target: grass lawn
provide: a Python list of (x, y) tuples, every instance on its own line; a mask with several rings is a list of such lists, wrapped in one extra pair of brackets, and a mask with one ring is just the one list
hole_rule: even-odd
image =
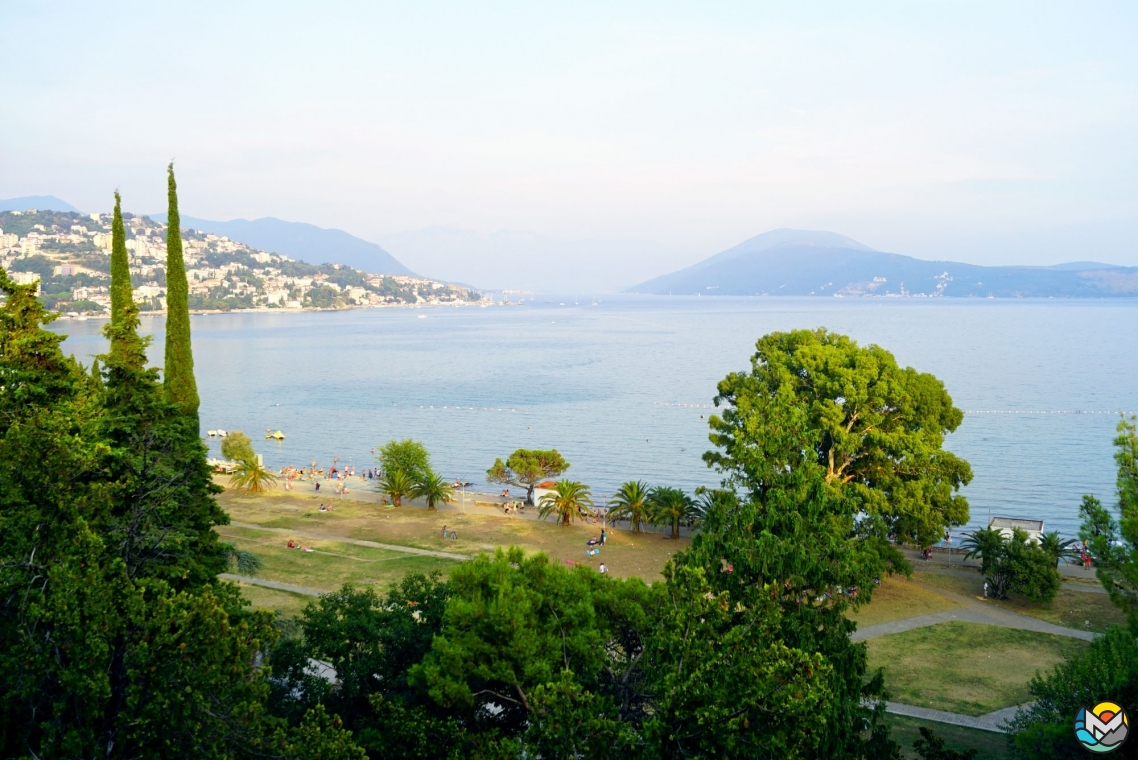
[(314, 597), (286, 592), (243, 583), (239, 583), (242, 595), (251, 602), (254, 607), (275, 610), (285, 617), (298, 617), (303, 608), (310, 602), (317, 601)]
[(1001, 734), (922, 720), (905, 716), (886, 714), (886, 722), (891, 726), (891, 736), (902, 747), (902, 756), (907, 760), (919, 757), (913, 749), (913, 742), (920, 738), (919, 728), (924, 727), (932, 731), (945, 741), (946, 748), (959, 751), (972, 748), (979, 750), (978, 758), (1000, 760), (1011, 757), (1007, 744), (1006, 736)]
[[(1013, 597), (1008, 600), (989, 602), (1009, 610), (1029, 615), (1054, 624), (1077, 629), (1101, 632), (1111, 625), (1126, 625), (1126, 618), (1110, 601), (1107, 594), (1061, 589), (1050, 606), (1039, 605), (1021, 597)], [(978, 573), (966, 575), (931, 572), (914, 572), (914, 579), (932, 586), (975, 597), (983, 597), (983, 577)]]
[[(300, 544), (317, 550), (310, 553), (285, 548), (289, 535), (227, 525), (216, 528), (222, 539), (256, 553), (265, 565), (258, 577), (322, 591), (333, 591), (347, 582), (385, 587), (408, 572), (429, 572), (438, 568), (445, 576), (457, 561), (347, 544), (334, 539), (340, 537), (469, 555), (517, 544), (530, 552), (543, 551), (555, 559), (597, 566), (602, 560), (617, 577), (639, 576), (651, 581), (657, 579), (671, 554), (689, 545), (688, 538), (673, 541), (653, 533), (636, 534), (612, 530), (600, 555), (589, 558), (584, 552), (587, 539), (600, 533), (597, 525), (560, 526), (550, 522), (495, 515), (464, 514), (452, 511), (429, 512), (420, 506), (390, 508), (379, 504), (275, 492), (258, 496), (229, 490), (217, 497), (234, 522), (327, 535), (327, 541), (295, 537)], [(269, 608), (294, 617), (308, 600), (286, 592), (243, 585), (243, 594), (257, 606)], [(458, 540), (441, 538), (442, 525), (457, 532)], [(334, 512), (319, 513), (320, 502), (334, 504)]]
[(870, 669), (883, 668), (892, 701), (975, 716), (1030, 701), (1027, 684), (1037, 671), (1046, 672), (1063, 659), (1085, 648), (1088, 642), (1061, 636), (955, 621), (871, 639), (867, 642)]
[(883, 577), (880, 584), (874, 591), (871, 603), (862, 607), (849, 615), (862, 628), (901, 619), (934, 613), (959, 607), (957, 603), (906, 579), (901, 576)]
[[(585, 553), (587, 538), (599, 535), (599, 526), (579, 524), (560, 526), (550, 521), (537, 521), (514, 516), (465, 514), (452, 511), (428, 512), (424, 507), (412, 506), (390, 508), (369, 502), (337, 501), (298, 494), (273, 493), (254, 495), (228, 490), (217, 498), (234, 521), (470, 555), (516, 544), (531, 552), (543, 551), (554, 559), (598, 566), (603, 560), (612, 575), (619, 577), (638, 576), (650, 581), (657, 579), (670, 556), (691, 544), (687, 537), (674, 541), (653, 533), (634, 534), (624, 531), (610, 531), (608, 541), (599, 555), (589, 558)], [(321, 514), (317, 508), (322, 501), (335, 504), (335, 512)], [(457, 532), (458, 540), (442, 539), (442, 525)], [(237, 531), (231, 526), (223, 526), (220, 530), (227, 533)], [(272, 579), (304, 585), (298, 581), (276, 577)], [(263, 534), (275, 540), (285, 537)]]
[(359, 546), (332, 541), (303, 539), (297, 541), (315, 551), (307, 552), (286, 548), (287, 536), (230, 526), (220, 526), (217, 530), (224, 540), (255, 553), (264, 564), (259, 577), (322, 591), (332, 591), (347, 583), (362, 585), (378, 584), (385, 588), (391, 582), (399, 579), (408, 572), (428, 572), (437, 569), (446, 573), (457, 561)]

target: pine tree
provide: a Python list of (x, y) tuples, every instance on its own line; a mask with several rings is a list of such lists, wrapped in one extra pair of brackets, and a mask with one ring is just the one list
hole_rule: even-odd
[(183, 258), (175, 178), (172, 163), (168, 167), (167, 265), (166, 269), (167, 291), (167, 311), (164, 374), (164, 386), (167, 399), (179, 407), (196, 422), (199, 404), (199, 398), (194, 377), (188, 301), (188, 285)]
[(115, 191), (115, 203), (112, 227), (111, 272), (111, 315), (113, 324), (119, 324), (123, 320), (126, 307), (132, 302), (132, 292), (128, 257), (125, 241), (125, 233), (121, 210), (121, 195)]

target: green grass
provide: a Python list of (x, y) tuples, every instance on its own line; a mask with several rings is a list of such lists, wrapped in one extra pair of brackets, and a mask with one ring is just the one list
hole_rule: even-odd
[[(989, 600), (988, 603), (1065, 627), (1097, 632), (1104, 632), (1109, 625), (1126, 625), (1126, 618), (1110, 601), (1107, 594), (1065, 589), (1060, 589), (1054, 601), (1049, 605), (1039, 605), (1021, 597), (1014, 596), (1008, 600)], [(939, 588), (974, 597), (983, 597), (983, 577), (977, 572), (973, 574), (926, 572), (916, 572), (913, 577), (917, 581)]]
[(242, 595), (246, 599), (252, 603), (253, 607), (273, 610), (285, 617), (293, 618), (298, 616), (305, 606), (316, 599), (315, 597), (271, 589), (244, 583), (239, 583)]
[(1037, 671), (1048, 672), (1054, 665), (1085, 648), (1088, 642), (1061, 636), (962, 622), (947, 622), (941, 624), (871, 639), (867, 642), (870, 669), (882, 668), (891, 699), (901, 703), (975, 716), (1030, 701), (1028, 683)]
[(985, 760), (1002, 760), (1013, 757), (1008, 748), (1006, 735), (1001, 734), (922, 720), (905, 716), (887, 714), (885, 719), (891, 730), (891, 737), (902, 747), (902, 756), (908, 760), (920, 757), (913, 749), (913, 743), (920, 737), (919, 728), (924, 727), (932, 731), (945, 741), (946, 748), (959, 751), (967, 749), (979, 749), (978, 758)]
[[(383, 589), (410, 572), (428, 573), (437, 569), (445, 575), (458, 561), (365, 547), (328, 540), (298, 539), (298, 543), (315, 550), (310, 552), (286, 548), (287, 536), (222, 525), (218, 530), (224, 540), (254, 553), (261, 559), (263, 566), (257, 577), (320, 591), (333, 591), (348, 583), (356, 585), (375, 585)], [(243, 594), (257, 606), (273, 609), (292, 617), (313, 597), (305, 597), (261, 587), (243, 586)]]
[[(220, 504), (236, 522), (469, 555), (515, 545), (532, 552), (546, 552), (553, 560), (596, 566), (603, 561), (615, 577), (638, 576), (650, 581), (658, 579), (665, 564), (674, 553), (691, 544), (687, 538), (674, 541), (654, 533), (632, 534), (626, 531), (611, 531), (606, 545), (599, 556), (589, 558), (585, 552), (587, 539), (599, 534), (600, 526), (593, 524), (556, 525), (551, 521), (537, 521), (495, 514), (480, 514), (441, 510), (432, 513), (420, 506), (406, 506), (396, 509), (369, 502), (320, 498), (308, 493), (285, 494), (280, 492), (256, 495), (228, 490), (219, 496)], [(458, 540), (442, 539), (440, 529), (457, 530)], [(218, 532), (249, 536), (233, 526), (223, 526)], [(335, 511), (321, 514), (317, 509), (321, 502), (334, 504)], [(274, 578), (299, 585), (305, 584), (283, 578)]]
[(959, 607), (959, 604), (902, 577), (883, 577), (880, 585), (874, 589), (871, 603), (860, 608), (849, 616), (862, 628), (901, 619), (939, 612)]

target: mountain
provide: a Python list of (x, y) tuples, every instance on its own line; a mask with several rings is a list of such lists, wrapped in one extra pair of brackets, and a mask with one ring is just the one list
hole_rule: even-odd
[[(181, 227), (224, 236), (251, 247), (316, 264), (337, 263), (375, 274), (398, 275), (414, 275), (414, 273), (377, 244), (363, 240), (339, 229), (325, 229), (309, 224), (283, 221), (275, 218), (264, 218), (253, 220), (238, 219), (229, 221), (214, 221), (182, 216)], [(166, 214), (150, 214), (151, 219), (165, 222)]]
[(1063, 297), (1097, 297), (1138, 296), (1138, 267), (1122, 267), (1092, 262), (1076, 262), (1049, 267), (1017, 266), (982, 266), (943, 261), (929, 261), (879, 251), (831, 232), (780, 229), (760, 235), (696, 264), (631, 287), (627, 292), (654, 294), (848, 296)]
[(25, 211), (29, 209), (82, 213), (80, 210), (60, 199), (53, 196), (28, 196), (23, 197), (0, 200), (0, 211)]

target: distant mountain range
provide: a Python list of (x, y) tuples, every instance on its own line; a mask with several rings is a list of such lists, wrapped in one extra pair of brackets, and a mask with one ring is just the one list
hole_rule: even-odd
[[(255, 220), (214, 221), (182, 216), (180, 220), (182, 227), (224, 236), (248, 246), (315, 264), (338, 263), (375, 274), (414, 276), (414, 273), (377, 244), (366, 241), (339, 229), (326, 229), (305, 223), (289, 222), (267, 217)], [(153, 220), (165, 222), (166, 213), (147, 215)]]
[(0, 211), (25, 211), (29, 209), (82, 213), (80, 210), (60, 199), (53, 196), (27, 196), (23, 197), (0, 200)]
[(833, 232), (780, 229), (760, 235), (694, 265), (629, 288), (627, 292), (655, 294), (840, 296), (1053, 297), (1138, 297), (1138, 267), (1124, 267), (1086, 261), (1049, 266), (983, 266), (943, 261), (927, 261), (897, 254), (880, 252)]

